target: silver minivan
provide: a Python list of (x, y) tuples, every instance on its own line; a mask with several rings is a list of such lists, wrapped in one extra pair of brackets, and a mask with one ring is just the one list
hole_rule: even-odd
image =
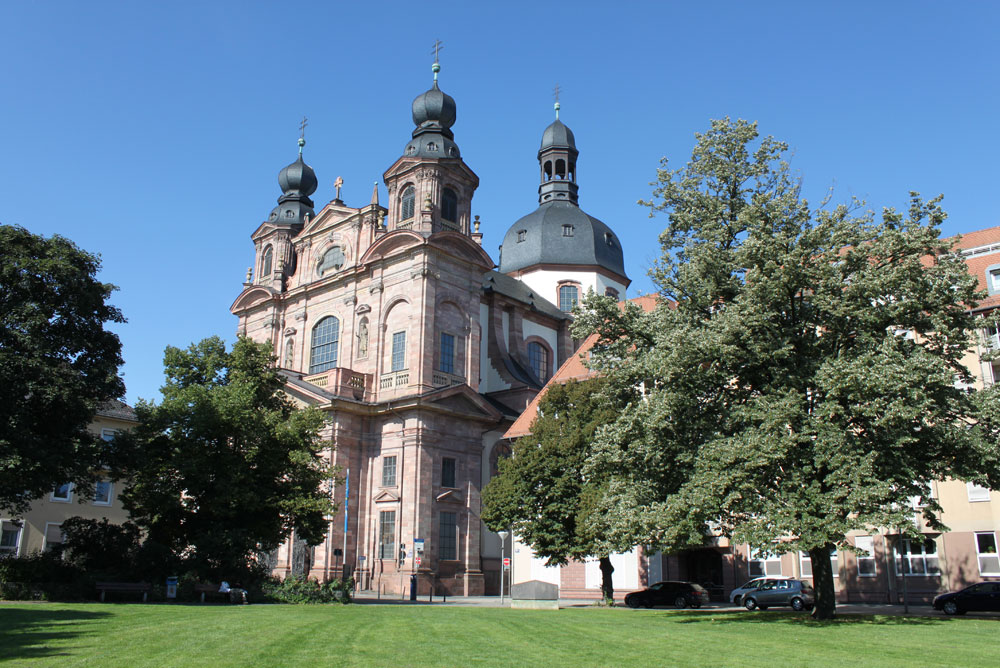
[(780, 576), (761, 576), (750, 580), (732, 591), (730, 595), (730, 602), (736, 605), (740, 605), (743, 597), (746, 593), (755, 591), (764, 583), (770, 581), (789, 579), (788, 577)]
[(789, 606), (794, 610), (798, 611), (811, 609), (815, 603), (815, 592), (809, 583), (797, 580), (786, 579), (782, 580), (774, 580), (762, 583), (755, 591), (743, 595), (742, 599), (744, 607), (748, 610), (764, 610), (772, 606)]

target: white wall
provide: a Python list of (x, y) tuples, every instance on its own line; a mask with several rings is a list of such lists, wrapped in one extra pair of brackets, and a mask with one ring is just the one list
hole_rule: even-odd
[[(610, 558), (614, 568), (613, 577), (613, 582), (615, 589), (639, 589), (638, 565), (638, 551), (634, 548), (630, 552), (622, 554), (612, 554)], [(585, 588), (590, 589), (601, 589), (602, 575), (599, 565), (599, 558), (588, 558), (585, 564)]]
[(522, 275), (521, 280), (526, 284), (537, 294), (558, 306), (558, 285), (560, 281), (571, 281), (578, 282), (581, 286), (581, 300), (588, 290), (593, 290), (597, 293), (603, 295), (607, 287), (612, 287), (618, 291), (620, 299), (626, 299), (626, 287), (620, 283), (595, 272), (576, 271), (568, 270), (536, 270)]

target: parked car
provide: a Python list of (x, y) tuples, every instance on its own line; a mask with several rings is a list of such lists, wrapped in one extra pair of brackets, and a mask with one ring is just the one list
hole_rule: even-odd
[(1000, 582), (993, 581), (975, 584), (956, 592), (951, 592), (939, 595), (933, 601), (933, 607), (949, 615), (961, 615), (971, 611), (1000, 611)]
[(678, 608), (684, 608), (688, 607), (697, 608), (709, 601), (709, 595), (706, 589), (700, 585), (695, 583), (678, 581), (664, 581), (658, 582), (643, 590), (626, 595), (625, 600), (626, 605), (633, 608), (644, 607), (650, 608), (656, 605), (672, 605)]
[(754, 591), (742, 595), (743, 606), (748, 610), (760, 609), (764, 610), (772, 606), (788, 606), (797, 611), (813, 608), (815, 601), (815, 593), (811, 585), (803, 581), (787, 579), (765, 581)]
[(752, 579), (741, 586), (733, 590), (730, 594), (730, 602), (736, 605), (740, 605), (743, 597), (746, 593), (757, 590), (764, 582), (777, 580), (790, 579), (786, 576), (763, 576)]

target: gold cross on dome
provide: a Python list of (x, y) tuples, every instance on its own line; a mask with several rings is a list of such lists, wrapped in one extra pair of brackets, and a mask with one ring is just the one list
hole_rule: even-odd
[(334, 180), (334, 185), (336, 189), (336, 200), (341, 200), (341, 189), (343, 184), (343, 180), (341, 176), (339, 176)]

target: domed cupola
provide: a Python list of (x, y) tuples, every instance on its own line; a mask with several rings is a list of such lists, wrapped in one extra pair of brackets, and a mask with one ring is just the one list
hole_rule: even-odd
[(576, 182), (577, 150), (573, 133), (559, 118), (559, 102), (555, 104), (556, 120), (545, 129), (537, 156), (540, 168), (539, 207), (513, 224), (506, 233), (501, 248), (499, 272), (516, 276), (530, 282), (525, 273), (550, 273), (565, 274), (568, 268), (581, 267), (572, 271), (590, 272), (595, 270), (609, 280), (594, 278), (593, 288), (613, 287), (618, 294), (625, 293), (618, 286), (628, 286), (629, 281), (625, 274), (623, 252), (618, 237), (606, 224), (582, 211), (578, 205), (578, 186)]
[(283, 193), (278, 200), (278, 205), (272, 211), (267, 222), (283, 225), (302, 225), (305, 221), (305, 216), (314, 217), (314, 204), (309, 196), (315, 192), (318, 184), (316, 175), (312, 168), (304, 162), (302, 152), (305, 143), (304, 136), (298, 140), (299, 148), (299, 154), (297, 160), (284, 168), (279, 172), (278, 181)]
[(460, 151), (454, 141), (454, 135), (451, 129), (457, 118), (457, 107), (453, 98), (439, 89), (438, 82), (438, 75), (441, 65), (435, 60), (432, 69), (434, 76), (432, 88), (416, 97), (412, 104), (412, 118), (416, 127), (412, 134), (413, 139), (404, 147), (404, 156), (409, 157), (436, 158), (460, 158)]

